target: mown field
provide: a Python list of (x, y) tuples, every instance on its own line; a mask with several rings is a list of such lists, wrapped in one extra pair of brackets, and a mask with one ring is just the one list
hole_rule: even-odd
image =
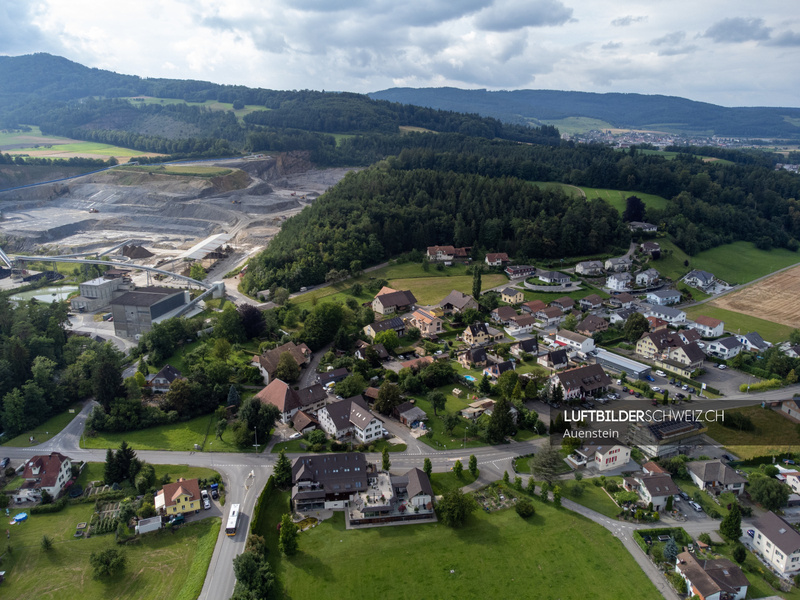
[(581, 190), (585, 193), (587, 199), (599, 198), (604, 200), (614, 207), (621, 214), (625, 211), (627, 198), (634, 195), (641, 199), (647, 208), (664, 209), (668, 205), (668, 200), (660, 196), (638, 192), (618, 190), (585, 187), (581, 186)]
[[(420, 304), (436, 304), (454, 289), (468, 294), (472, 293), (472, 275), (466, 275), (464, 265), (456, 265), (438, 270), (432, 264), (426, 272), (420, 263), (402, 263), (387, 266), (335, 284), (311, 290), (292, 299), (292, 303), (300, 309), (311, 309), (314, 304), (324, 299), (345, 301), (348, 297), (355, 297), (360, 303), (371, 299), (375, 296), (364, 290), (358, 297), (348, 293), (355, 282), (364, 286), (374, 279), (386, 279), (394, 289), (406, 289), (412, 291)], [(482, 273), (482, 289), (486, 290), (507, 283), (508, 279), (504, 274)]]
[[(140, 542), (119, 547), (126, 554), (127, 566), (123, 572), (113, 577), (98, 580), (93, 578), (89, 558), (91, 553), (116, 546), (113, 534), (77, 539), (73, 537), (77, 523), (89, 521), (95, 505), (89, 503), (67, 507), (59, 513), (30, 516), (27, 521), (10, 527), (12, 531), (8, 543), (13, 549), (11, 553), (5, 550), (2, 567), (6, 574), (1, 596), (5, 600), (52, 600), (79, 597), (83, 600), (104, 600), (110, 598), (125, 600), (154, 600), (164, 598), (175, 600), (194, 600), (201, 592), (221, 524), (220, 520), (211, 518), (183, 526), (175, 532), (163, 531), (142, 536)], [(53, 540), (53, 547), (47, 552), (40, 547), (43, 534)]]
[[(739, 458), (745, 459), (788, 451), (800, 447), (800, 435), (797, 424), (782, 416), (775, 411), (757, 406), (733, 409), (731, 412), (741, 413), (750, 418), (755, 427), (755, 431), (751, 432), (740, 431), (728, 428), (716, 422), (708, 422), (708, 431), (707, 435), (724, 446)], [(754, 400), (759, 396), (754, 395)]]
[[(495, 598), (583, 599), (589, 597), (599, 600), (635, 597), (642, 599), (661, 597), (620, 541), (604, 528), (572, 512), (535, 502), (537, 515), (523, 521), (512, 508), (490, 513), (476, 510), (463, 527), (455, 529), (438, 524), (411, 525), (351, 531), (345, 530), (342, 512), (300, 536), (300, 553), (288, 559), (274, 550), (276, 534), (268, 533), (269, 556), (287, 597), (299, 600), (327, 597), (348, 598), (432, 599)], [(285, 505), (285, 495), (277, 494), (270, 524)], [(369, 576), (352, 565), (364, 565)]]
[(707, 303), (684, 309), (688, 318), (693, 319), (700, 315), (704, 315), (724, 321), (726, 331), (737, 333), (745, 333), (756, 331), (766, 340), (775, 343), (786, 341), (793, 328), (789, 326), (776, 323), (741, 313), (719, 308), (711, 303)]
[(107, 158), (113, 156), (119, 159), (124, 159), (136, 156), (153, 156), (157, 154), (100, 143), (88, 142), (59, 136), (43, 135), (38, 127), (31, 127), (31, 131), (23, 132), (6, 132), (0, 133), (0, 151), (10, 154), (27, 154), (34, 157), (65, 158), (72, 156), (84, 156), (98, 158)]

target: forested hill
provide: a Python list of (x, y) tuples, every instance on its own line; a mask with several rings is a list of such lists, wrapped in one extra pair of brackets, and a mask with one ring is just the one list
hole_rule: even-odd
[(656, 129), (683, 133), (739, 137), (763, 137), (800, 138), (800, 108), (749, 107), (731, 108), (671, 96), (613, 93), (606, 94), (548, 90), (526, 90), (504, 91), (467, 90), (446, 88), (393, 88), (368, 94), (371, 98), (416, 105), (451, 111), (474, 113), (513, 123), (535, 123), (541, 121), (554, 121), (570, 117), (587, 117), (601, 120), (619, 128)]

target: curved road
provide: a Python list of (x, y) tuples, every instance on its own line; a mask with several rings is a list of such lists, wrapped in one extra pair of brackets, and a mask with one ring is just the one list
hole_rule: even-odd
[[(246, 531), (256, 501), (273, 469), (277, 455), (268, 453), (252, 454), (202, 452), (137, 451), (139, 458), (154, 464), (181, 464), (212, 468), (221, 474), (226, 487), (226, 505), (237, 503), (242, 505), (242, 530)], [(386, 421), (387, 428), (396, 435), (400, 433), (408, 445), (406, 452), (390, 454), (393, 469), (403, 471), (415, 467), (422, 468), (424, 459), (430, 458), (435, 472), (448, 472), (457, 459), (465, 465), (472, 453), (476, 456), (481, 474), (478, 480), (466, 488), (475, 489), (501, 478), (504, 471), (513, 472), (511, 464), (513, 457), (531, 453), (550, 442), (547, 437), (527, 442), (513, 442), (507, 445), (452, 449), (437, 451), (410, 437), (405, 430), (392, 421)], [(23, 460), (35, 454), (57, 451), (68, 455), (73, 459), (91, 462), (105, 462), (106, 449), (81, 449), (80, 442), (86, 419), (94, 403), (89, 401), (64, 430), (47, 442), (28, 448), (5, 447), (2, 451), (4, 455), (17, 460)], [(232, 559), (244, 550), (246, 535), (227, 538), (222, 527), (200, 598), (204, 600), (216, 600), (231, 597), (235, 582), (232, 566)], [(631, 537), (632, 532), (638, 526), (616, 521), (564, 498), (564, 506), (586, 517), (608, 529), (621, 541), (661, 593), (671, 600), (677, 597), (654, 566), (642, 553)], [(725, 408), (729, 400), (744, 400), (754, 404), (761, 401), (791, 398), (793, 393), (800, 392), (800, 384), (787, 388), (751, 395), (741, 394), (720, 399), (695, 401), (689, 406), (710, 409)], [(370, 462), (379, 462), (382, 456), (376, 452), (366, 455)], [(631, 408), (639, 408), (634, 401), (630, 401)], [(274, 437), (268, 450), (278, 441)], [(293, 458), (302, 454), (289, 454)]]

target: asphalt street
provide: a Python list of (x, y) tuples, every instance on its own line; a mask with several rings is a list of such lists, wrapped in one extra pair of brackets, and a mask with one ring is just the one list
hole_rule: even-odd
[[(235, 582), (232, 566), (232, 559), (244, 550), (247, 530), (256, 501), (273, 469), (277, 456), (268, 452), (279, 439), (275, 437), (265, 452), (257, 454), (206, 452), (136, 451), (139, 458), (154, 464), (180, 464), (212, 468), (220, 473), (226, 486), (226, 507), (236, 503), (241, 505), (241, 532), (233, 538), (226, 536), (222, 527), (200, 598), (204, 600), (217, 600), (231, 597)], [(511, 464), (514, 457), (531, 453), (550, 442), (548, 438), (525, 442), (512, 442), (504, 445), (472, 448), (453, 448), (437, 451), (410, 436), (408, 430), (392, 420), (387, 420), (385, 426), (390, 433), (401, 438), (408, 447), (406, 451), (390, 454), (393, 471), (401, 472), (416, 467), (422, 468), (425, 457), (430, 458), (434, 472), (448, 472), (457, 459), (466, 465), (470, 455), (476, 455), (480, 472), (479, 480), (467, 488), (471, 490), (501, 478), (504, 472), (514, 473)], [(15, 463), (33, 455), (56, 451), (64, 453), (74, 460), (104, 463), (106, 449), (81, 449), (80, 444), (85, 422), (93, 403), (88, 401), (73, 421), (54, 438), (39, 445), (26, 448), (3, 447), (1, 452)], [(601, 525), (617, 536), (666, 598), (677, 598), (633, 540), (631, 534), (636, 526), (614, 520), (565, 499), (565, 506)], [(730, 407), (730, 400), (739, 399), (752, 403), (789, 398), (800, 389), (800, 384), (791, 387), (755, 395), (740, 394), (716, 400), (703, 399), (684, 406), (715, 410)], [(694, 534), (716, 530), (717, 522), (700, 517), (700, 523), (695, 518), (689, 526)], [(368, 460), (377, 464), (381, 459), (380, 453), (367, 454)], [(228, 510), (222, 508), (223, 522)], [(289, 454), (293, 459), (301, 454)]]

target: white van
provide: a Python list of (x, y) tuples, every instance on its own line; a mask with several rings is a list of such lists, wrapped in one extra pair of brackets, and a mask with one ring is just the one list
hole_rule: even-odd
[(657, 370), (655, 373), (657, 376), (662, 377), (666, 377), (666, 373), (665, 372), (661, 370)]

